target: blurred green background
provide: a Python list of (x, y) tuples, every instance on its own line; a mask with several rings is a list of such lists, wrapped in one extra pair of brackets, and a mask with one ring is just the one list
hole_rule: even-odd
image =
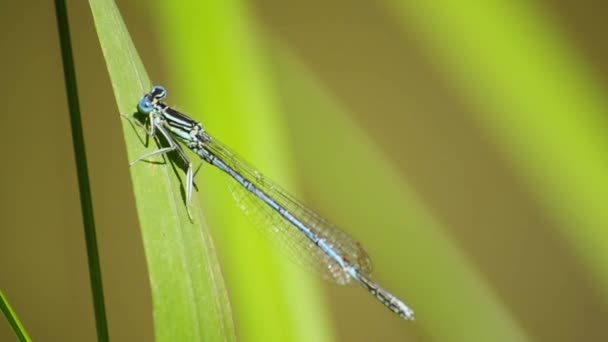
[[(401, 321), (360, 288), (333, 285), (310, 275), (278, 253), (247, 224), (232, 201), (220, 174), (207, 167), (197, 181), (224, 272), (239, 341), (604, 341), (608, 339), (608, 211), (604, 210), (608, 192), (608, 104), (605, 97), (608, 74), (605, 14), (592, 2), (435, 2), (385, 0), (380, 2), (229, 0), (200, 2), (120, 1), (119, 8), (152, 80), (169, 88), (169, 103), (201, 120), (209, 131), (267, 174), (362, 242), (374, 261), (374, 278), (414, 307), (417, 319), (414, 323)], [(0, 138), (4, 159), (0, 181), (0, 285), (35, 341), (86, 341), (96, 339), (60, 54), (52, 1), (38, 4), (8, 0), (0, 16), (5, 27), (0, 31), (3, 107)], [(88, 3), (71, 1), (69, 9), (104, 278), (110, 333), (113, 340), (152, 340), (154, 335), (151, 299), (120, 122)], [(0, 318), (0, 341), (14, 339), (5, 320)]]

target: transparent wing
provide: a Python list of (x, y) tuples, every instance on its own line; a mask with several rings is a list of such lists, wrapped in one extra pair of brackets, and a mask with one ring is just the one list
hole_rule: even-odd
[[(352, 281), (350, 275), (346, 273), (342, 267), (318, 247), (300, 231), (267, 204), (231, 178), (229, 181), (231, 192), (238, 205), (256, 228), (283, 252), (293, 258), (294, 261), (308, 269), (312, 269), (319, 273), (325, 278), (343, 285)], [(361, 245), (336, 226), (328, 222), (296, 199), (280, 187), (262, 176), (259, 172), (239, 158), (222, 144), (213, 138), (204, 144), (206, 148), (230, 167), (246, 178), (302, 222), (321, 238), (326, 240), (336, 252), (343, 256), (345, 260), (365, 274), (369, 274), (372, 269), (371, 259)]]

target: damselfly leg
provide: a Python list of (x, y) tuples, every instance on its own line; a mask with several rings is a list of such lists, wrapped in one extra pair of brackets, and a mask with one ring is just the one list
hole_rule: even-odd
[[(162, 125), (162, 118), (155, 114), (155, 112), (150, 112), (148, 120), (149, 120), (150, 130), (145, 132), (152, 137), (157, 137), (157, 132), (159, 132), (169, 145), (169, 147), (165, 147), (141, 156), (129, 164), (132, 166), (138, 162), (158, 155), (162, 155), (170, 152), (174, 150), (187, 166), (186, 179), (186, 203), (188, 215), (191, 220), (193, 218), (190, 209), (190, 205), (192, 194), (192, 190), (194, 186), (194, 179), (193, 164), (183, 150), (168, 131)], [(196, 172), (201, 169), (202, 163), (198, 166)]]

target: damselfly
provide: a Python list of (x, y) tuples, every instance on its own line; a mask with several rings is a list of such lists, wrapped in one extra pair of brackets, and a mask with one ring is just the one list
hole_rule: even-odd
[[(131, 165), (143, 159), (173, 151), (177, 152), (187, 165), (186, 188), (186, 202), (189, 207), (194, 185), (194, 177), (204, 162), (214, 165), (234, 179), (233, 195), (245, 213), (251, 218), (257, 218), (257, 224), (261, 230), (280, 239), (282, 243), (289, 247), (299, 261), (311, 263), (327, 278), (341, 284), (347, 284), (355, 280), (391, 310), (407, 320), (414, 320), (414, 312), (406, 304), (375, 282), (370, 276), (372, 266), (370, 258), (360, 244), (334, 225), (328, 222), (278, 186), (262, 176), (259, 172), (240, 159), (222, 144), (206, 132), (200, 123), (162, 102), (168, 93), (163, 86), (155, 86), (149, 93), (143, 96), (138, 105), (138, 111), (148, 116), (150, 128), (148, 135), (155, 136), (159, 131), (169, 146), (147, 154), (134, 161)], [(175, 137), (203, 159), (195, 172), (189, 159), (175, 139)]]

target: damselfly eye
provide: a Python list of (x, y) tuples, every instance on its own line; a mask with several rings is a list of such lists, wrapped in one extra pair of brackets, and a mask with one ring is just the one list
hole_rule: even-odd
[(153, 111), (154, 107), (153, 103), (150, 99), (148, 95), (145, 95), (140, 101), (138, 105), (138, 111), (143, 114), (148, 114)]
[(151, 97), (152, 97), (157, 100), (161, 100), (165, 98), (167, 96), (167, 92), (165, 88), (163, 86), (157, 85), (153, 87), (151, 92), (150, 93)]

